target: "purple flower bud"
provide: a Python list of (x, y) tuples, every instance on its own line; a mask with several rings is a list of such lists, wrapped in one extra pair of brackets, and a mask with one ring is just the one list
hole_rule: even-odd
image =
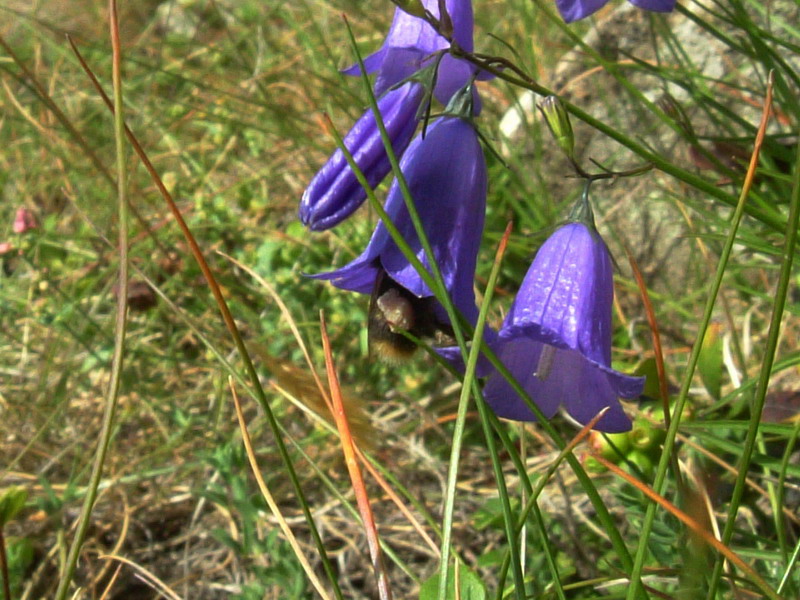
[[(418, 109), (425, 93), (421, 83), (409, 82), (396, 89), (391, 89), (424, 67), (434, 64), (434, 53), (447, 49), (450, 44), (424, 20), (397, 8), (389, 33), (381, 49), (364, 60), (366, 73), (377, 73), (374, 89), (380, 113), (391, 139), (394, 151), (399, 157), (404, 152), (416, 128)], [(334, 226), (352, 214), (366, 199), (367, 194), (355, 176), (341, 151), (337, 149), (311, 181), (302, 198), (299, 213), (301, 221), (313, 230), (324, 230)], [(391, 168), (373, 113), (367, 109), (344, 139), (345, 146), (352, 154), (371, 188), (381, 182)], [(473, 77), (474, 68), (464, 61), (445, 55), (438, 64), (434, 96), (444, 104)], [(471, 0), (447, 0), (446, 5), (453, 27), (453, 37), (462, 48), (471, 51), (473, 47), (472, 39), (473, 19)], [(438, 0), (423, 0), (424, 7), (438, 18)], [(360, 75), (359, 64), (343, 71), (351, 75)], [(474, 93), (475, 115), (479, 112), (479, 98)]]
[[(569, 23), (578, 20), (582, 19), (594, 13), (607, 4), (609, 0), (555, 0), (557, 7), (565, 22)], [(646, 10), (657, 12), (669, 12), (673, 10), (677, 0), (629, 0), (633, 5)]]
[[(570, 223), (560, 228), (543, 244), (530, 268), (492, 347), (513, 376), (549, 419), (562, 405), (578, 423), (585, 424), (606, 406), (610, 408), (595, 428), (607, 432), (623, 432), (632, 427), (617, 398), (636, 398), (643, 390), (644, 378), (628, 376), (611, 369), (613, 277), (610, 255), (602, 239), (582, 223)], [(494, 372), (487, 381), (484, 392), (487, 401), (499, 417), (524, 421), (536, 420), (533, 413), (501, 374)]]
[[(470, 122), (456, 117), (441, 117), (430, 126), (425, 137), (418, 136), (413, 140), (400, 163), (425, 232), (449, 293), (456, 307), (474, 324), (477, 316), (473, 287), (474, 275), (484, 220), (487, 188), (486, 164), (476, 131)], [(336, 287), (367, 294), (371, 294), (379, 277), (384, 274), (416, 298), (432, 297), (433, 293), (391, 238), (385, 226), (381, 221), (363, 253), (349, 264), (333, 272), (316, 275), (316, 278), (330, 280)], [(384, 210), (424, 266), (429, 269), (429, 263), (411, 220), (398, 184), (394, 180)], [(436, 313), (441, 323), (448, 323), (443, 307), (437, 306)]]
[[(317, 231), (331, 228), (346, 218), (362, 204), (366, 197), (366, 192), (350, 167), (341, 149), (337, 149), (326, 163), (316, 174), (301, 198), (299, 213), (301, 221), (311, 229)], [(391, 166), (373, 112), (369, 109), (360, 118), (344, 138), (343, 142), (371, 187), (375, 187), (390, 172)], [(416, 113), (423, 94), (422, 86), (412, 82), (388, 93), (379, 100), (378, 106), (396, 155), (402, 155), (414, 134), (417, 124)]]

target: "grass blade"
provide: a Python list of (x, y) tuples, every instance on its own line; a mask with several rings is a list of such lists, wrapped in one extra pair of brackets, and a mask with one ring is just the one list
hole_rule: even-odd
[(119, 263), (117, 300), (113, 355), (101, 431), (89, 483), (74, 537), (69, 549), (64, 569), (59, 578), (55, 599), (62, 600), (66, 598), (77, 564), (80, 551), (88, 529), (110, 442), (117, 402), (119, 397), (124, 356), (128, 293), (128, 205), (126, 181), (125, 135), (122, 108), (121, 48), (115, 0), (109, 0), (109, 20), (113, 55), (114, 127), (116, 146)]

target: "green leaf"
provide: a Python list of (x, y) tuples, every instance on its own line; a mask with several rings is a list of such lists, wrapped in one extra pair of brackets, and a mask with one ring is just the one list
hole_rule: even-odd
[[(459, 565), (458, 573), (460, 600), (485, 600), (487, 596), (486, 590), (480, 578), (473, 572)], [(423, 583), (420, 589), (419, 600), (437, 600), (438, 595), (439, 577), (438, 572)], [(448, 570), (447, 594), (446, 596), (447, 600), (455, 600), (457, 597), (455, 593), (455, 569)]]
[(0, 497), (0, 527), (12, 520), (23, 508), (27, 499), (28, 493), (24, 488), (18, 487), (12, 487), (5, 490)]
[(707, 329), (702, 344), (699, 356), (697, 368), (700, 374), (703, 383), (710, 395), (715, 399), (720, 399), (721, 381), (723, 369), (723, 348), (722, 337), (720, 336), (721, 324), (712, 322)]
[(654, 399), (660, 399), (660, 394), (658, 374), (655, 358), (648, 358), (640, 363), (635, 370), (633, 375), (646, 377), (643, 393), (644, 396)]

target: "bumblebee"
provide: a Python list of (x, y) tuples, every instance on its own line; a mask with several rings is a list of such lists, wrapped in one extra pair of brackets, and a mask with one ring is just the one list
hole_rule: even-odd
[(438, 346), (453, 345), (454, 334), (449, 323), (442, 322), (436, 315), (438, 303), (434, 297), (418, 298), (397, 283), (384, 273), (377, 276), (370, 302), (368, 317), (368, 339), (370, 356), (376, 356), (386, 362), (394, 364), (408, 360), (417, 349), (417, 343), (402, 332), (406, 332), (415, 338), (427, 340)]

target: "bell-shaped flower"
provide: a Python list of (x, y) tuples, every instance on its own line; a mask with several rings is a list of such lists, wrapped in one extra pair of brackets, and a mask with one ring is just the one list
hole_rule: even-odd
[[(565, 22), (569, 23), (578, 20), (582, 19), (593, 14), (605, 5), (610, 0), (555, 0), (557, 7)], [(632, 4), (643, 9), (656, 12), (669, 12), (673, 10), (677, 0), (628, 0)]]
[[(552, 417), (562, 405), (577, 422), (585, 424), (605, 408), (609, 409), (594, 428), (608, 432), (629, 431), (631, 424), (617, 398), (635, 398), (643, 392), (644, 378), (627, 376), (611, 368), (613, 280), (612, 263), (607, 247), (596, 231), (583, 223), (575, 222), (561, 227), (542, 245), (526, 275), (495, 342), (491, 344), (498, 357), (547, 418)], [(485, 399), (498, 416), (519, 421), (536, 420), (533, 412), (500, 373), (495, 371), (489, 376), (484, 389)]]
[[(477, 257), (484, 221), (487, 187), (486, 163), (477, 133), (469, 120), (454, 116), (443, 116), (432, 123), (424, 138), (420, 135), (413, 140), (400, 164), (417, 212), (448, 291), (457, 309), (473, 324), (477, 318), (473, 285)], [(435, 295), (396, 245), (382, 220), (377, 226), (364, 252), (349, 264), (332, 272), (316, 275), (316, 278), (329, 280), (337, 287), (366, 294), (372, 294), (377, 284), (387, 277), (404, 292), (415, 298), (430, 298)], [(412, 222), (397, 180), (392, 185), (385, 206), (388, 217), (426, 269), (430, 272), (430, 264)], [(440, 324), (450, 326), (444, 308), (436, 301), (433, 312)]]
[[(449, 42), (424, 20), (397, 8), (389, 33), (380, 49), (366, 58), (364, 62), (367, 73), (377, 73), (375, 92), (377, 96), (431, 63), (436, 53), (449, 48)], [(471, 79), (475, 69), (464, 61), (445, 54), (438, 66), (434, 94), (441, 103), (446, 105), (452, 96)], [(462, 49), (473, 52), (473, 34), (474, 20), (471, 0), (446, 0), (445, 6), (453, 28), (453, 38)], [(437, 19), (441, 18), (439, 12), (439, 0), (421, 0), (422, 6)], [(360, 66), (355, 64), (342, 72), (351, 75), (361, 75)]]
[[(437, 60), (436, 53), (447, 49), (450, 44), (423, 19), (398, 9), (388, 35), (381, 49), (364, 60), (366, 73), (377, 73), (374, 89), (381, 117), (387, 129), (394, 153), (401, 157), (412, 138), (418, 121), (418, 111), (426, 92), (422, 83), (416, 80), (401, 83), (425, 67), (435, 67), (435, 85), (432, 93), (445, 105), (455, 93), (472, 79), (474, 69), (465, 62), (446, 54)], [(337, 149), (314, 177), (302, 196), (299, 211), (300, 220), (312, 230), (325, 230), (339, 223), (355, 211), (367, 197), (367, 193), (354, 174), (341, 150)], [(343, 141), (371, 188), (381, 182), (391, 169), (373, 111), (368, 109), (345, 137)], [(473, 12), (470, 0), (447, 0), (446, 7), (453, 26), (454, 38), (462, 48), (472, 51)], [(438, 0), (422, 0), (423, 7), (439, 19)], [(361, 74), (359, 64), (343, 71), (354, 76)], [(474, 93), (474, 104), (478, 113), (478, 97)]]

